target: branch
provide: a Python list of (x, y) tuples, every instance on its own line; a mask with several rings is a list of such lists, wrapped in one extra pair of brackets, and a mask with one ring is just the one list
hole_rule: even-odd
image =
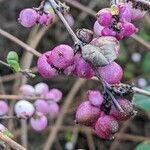
[(16, 150), (28, 150), (26, 149), (22, 146), (17, 143), (7, 136), (5, 135), (1, 132), (0, 133), (0, 139), (6, 143), (11, 147)]

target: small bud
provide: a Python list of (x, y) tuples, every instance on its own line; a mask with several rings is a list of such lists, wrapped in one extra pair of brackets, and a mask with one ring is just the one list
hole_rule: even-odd
[(93, 33), (94, 35), (93, 31), (92, 31), (88, 29), (82, 28), (84, 29), (78, 29), (76, 32), (77, 37), (84, 43), (90, 43), (91, 42), (93, 38)]

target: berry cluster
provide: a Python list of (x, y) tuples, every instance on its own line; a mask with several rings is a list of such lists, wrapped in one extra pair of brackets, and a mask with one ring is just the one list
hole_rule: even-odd
[[(41, 99), (36, 100), (32, 105), (32, 103), (28, 101), (23, 99), (18, 101), (15, 105), (14, 108), (15, 113), (18, 118), (21, 118), (26, 119), (30, 118), (30, 123), (32, 128), (37, 131), (41, 131), (45, 129), (47, 127), (48, 123), (48, 117), (53, 118), (53, 119), (57, 117), (59, 113), (59, 105), (57, 104), (62, 98), (62, 93), (61, 91), (57, 89), (53, 89), (49, 90), (49, 88), (47, 84), (43, 83), (38, 83), (34, 87), (30, 85), (26, 84), (20, 87), (19, 91), (22, 96), (27, 97), (39, 97), (44, 98), (47, 100)], [(3, 116), (8, 112), (8, 106), (6, 102), (4, 101), (0, 101), (0, 115)]]
[(22, 10), (19, 15), (19, 19), (18, 19), (22, 26), (27, 27), (25, 28), (29, 28), (35, 25), (35, 24), (46, 25), (46, 26), (52, 23), (53, 23), (55, 15), (54, 17), (54, 13), (53, 10), (50, 5), (46, 4), (45, 5), (45, 10), (41, 9), (27, 8)]
[(128, 2), (130, 3), (120, 3), (116, 5), (112, 5), (111, 8), (105, 8), (99, 11), (96, 16), (97, 18), (97, 20), (94, 25), (94, 32), (99, 36), (113, 36), (120, 40), (125, 37), (129, 37), (130, 36), (137, 31), (136, 27), (130, 22), (136, 20), (137, 20), (142, 18), (145, 14), (145, 11), (133, 8), (132, 2)]
[(122, 112), (121, 112), (115, 108), (115, 106), (109, 103), (108, 104), (108, 99), (106, 99), (105, 95), (104, 95), (100, 92), (95, 90), (95, 91), (90, 90), (90, 91), (87, 92), (87, 101), (82, 102), (77, 109), (76, 114), (76, 123), (83, 124), (81, 125), (91, 126), (95, 131), (98, 136), (105, 139), (111, 139), (113, 138), (115, 133), (118, 131), (119, 127), (119, 121), (124, 121), (128, 119), (134, 114), (133, 105), (130, 101), (124, 98), (118, 97), (116, 98), (118, 102), (124, 111)]

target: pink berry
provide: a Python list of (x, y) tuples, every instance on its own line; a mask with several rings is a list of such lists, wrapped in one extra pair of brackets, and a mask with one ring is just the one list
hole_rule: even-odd
[(87, 94), (88, 99), (92, 105), (100, 108), (100, 106), (102, 105), (104, 98), (103, 100), (103, 96), (99, 91), (93, 90), (89, 90)]
[(105, 26), (109, 26), (111, 22), (112, 18), (112, 15), (110, 10), (106, 9), (103, 9), (99, 11), (96, 16), (97, 17), (97, 21), (98, 21), (100, 25)]
[(116, 84), (121, 80), (123, 75), (123, 71), (120, 65), (119, 65), (115, 62), (113, 62), (108, 65), (103, 67), (99, 67), (98, 70), (99, 73), (104, 80), (110, 84)]
[(45, 78), (53, 78), (54, 77), (58, 75), (56, 74), (58, 74), (56, 69), (51, 66), (47, 61), (47, 55), (51, 53), (52, 52), (49, 52), (45, 53), (39, 57), (37, 64), (37, 68), (39, 73)]
[(76, 122), (83, 125), (90, 126), (94, 124), (100, 115), (100, 109), (92, 105), (91, 105), (89, 101), (84, 101), (86, 102), (82, 102), (77, 109), (76, 114)]
[(89, 64), (80, 56), (82, 55), (76, 54), (75, 59), (75, 72), (74, 73), (78, 76), (82, 78), (88, 79), (94, 76), (94, 74), (93, 70)]
[(101, 117), (97, 120), (97, 121), (95, 125), (95, 131), (98, 136), (104, 139), (109, 139), (109, 140), (113, 138), (114, 134), (118, 131), (119, 126), (117, 121), (111, 116), (103, 116)]
[(43, 115), (47, 115), (49, 112), (49, 106), (47, 102), (43, 100), (36, 100), (34, 104), (36, 111), (37, 111), (43, 114)]
[(54, 101), (55, 102), (59, 102), (62, 98), (62, 92), (60, 90), (56, 89), (51, 89), (46, 95), (47, 99), (48, 97), (49, 99)]
[(103, 32), (101, 32), (103, 36), (115, 36), (116, 34), (116, 32), (111, 29), (112, 28), (106, 27), (101, 31)]
[(72, 64), (74, 59), (74, 52), (73, 50), (70, 46), (63, 44), (60, 45), (55, 47), (51, 52), (51, 53), (48, 58), (48, 62), (50, 63), (50, 62), (56, 67), (62, 69), (64, 69)]
[(41, 82), (35, 85), (35, 91), (36, 95), (43, 96), (47, 96), (45, 95), (49, 92), (49, 88), (47, 84), (42, 82)]
[(0, 100), (0, 116), (6, 115), (8, 113), (8, 109), (9, 109), (8, 105), (4, 100)]
[(132, 14), (131, 10), (126, 4), (122, 3), (121, 3), (118, 5), (119, 9), (119, 13), (120, 21), (124, 21), (131, 22)]
[(41, 14), (38, 20), (38, 22), (42, 25), (48, 25), (52, 23), (53, 21), (53, 14), (52, 13), (48, 13), (48, 14), (43, 13), (42, 16)]
[(43, 130), (47, 127), (48, 123), (48, 121), (47, 117), (40, 113), (36, 113), (36, 115), (30, 119), (30, 123), (32, 128), (36, 131), (40, 131), (39, 132)]
[(29, 8), (25, 8), (27, 9), (23, 9), (20, 13), (19, 16), (19, 20), (20, 22), (23, 26), (28, 28), (34, 26), (36, 24), (38, 17), (38, 13), (34, 10)]
[(35, 112), (35, 108), (34, 108), (33, 104), (25, 100), (21, 100), (19, 101), (15, 104), (15, 105), (14, 109), (17, 116), (17, 117), (22, 118), (27, 118), (31, 117), (34, 113)]
[(125, 22), (127, 23), (123, 23), (124, 32), (124, 36), (130, 36), (137, 31), (136, 27), (131, 23)]
[(122, 112), (118, 111), (114, 105), (113, 104), (110, 111), (110, 115), (117, 119), (119, 121), (123, 121), (127, 120), (134, 114), (133, 109), (133, 104), (128, 100), (121, 98), (117, 99), (118, 102), (124, 111), (125, 112)]
[(33, 96), (35, 94), (35, 90), (34, 90), (33, 86), (26, 84), (24, 85), (22, 85), (19, 90), (19, 93), (25, 96)]
[(73, 74), (75, 70), (75, 64), (73, 64), (64, 69), (64, 71), (63, 71), (65, 75), (70, 76), (68, 75), (73, 75)]
[(48, 101), (49, 107), (49, 115), (51, 118), (55, 118), (59, 115), (60, 109), (58, 104), (54, 102), (50, 101)]
[(102, 30), (105, 28), (99, 24), (97, 20), (94, 24), (94, 25), (93, 29), (95, 34), (98, 36), (102, 36)]

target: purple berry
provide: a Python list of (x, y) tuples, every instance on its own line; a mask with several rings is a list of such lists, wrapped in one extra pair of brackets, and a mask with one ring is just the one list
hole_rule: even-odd
[(86, 102), (82, 102), (77, 109), (76, 114), (76, 122), (83, 125), (90, 126), (94, 124), (100, 115), (100, 109), (92, 105), (91, 105), (89, 101), (84, 101)]
[(110, 10), (107, 9), (103, 9), (99, 11), (96, 16), (97, 17), (97, 21), (98, 21), (100, 25), (105, 26), (109, 26), (112, 20), (112, 15)]
[(49, 107), (49, 115), (51, 118), (55, 118), (59, 115), (60, 109), (58, 104), (54, 102), (50, 101), (48, 101)]
[(19, 20), (20, 22), (23, 26), (28, 28), (34, 26), (36, 24), (38, 17), (38, 13), (34, 10), (30, 8), (25, 8), (27, 9), (23, 9), (20, 13), (19, 16)]
[(17, 117), (22, 118), (27, 118), (31, 117), (34, 113), (35, 112), (35, 108), (34, 108), (33, 104), (25, 100), (21, 100), (19, 101), (15, 104), (15, 105), (14, 109), (17, 116)]
[(46, 95), (47, 99), (48, 97), (49, 99), (54, 101), (55, 102), (59, 102), (62, 98), (62, 92), (60, 90), (56, 89), (51, 89)]
[(8, 105), (4, 100), (0, 100), (0, 116), (6, 115), (8, 113), (8, 109), (9, 109)]
[(103, 67), (99, 67), (98, 70), (99, 73), (104, 80), (110, 84), (116, 84), (121, 80), (123, 75), (123, 71), (120, 65), (119, 65), (115, 62), (113, 62), (108, 65)]
[(80, 56), (82, 55), (76, 54), (75, 59), (75, 63), (74, 61), (75, 65), (75, 72), (74, 73), (78, 76), (82, 78), (88, 79), (94, 76), (94, 74), (93, 70), (89, 64)]
[(51, 52), (51, 53), (48, 58), (48, 62), (51, 63), (56, 67), (62, 69), (64, 69), (72, 64), (74, 59), (74, 51), (70, 46), (63, 44), (60, 45), (55, 47)]
[(127, 120), (134, 114), (133, 105), (130, 101), (122, 98), (120, 98), (116, 100), (118, 101), (118, 102), (124, 111), (125, 112), (122, 112), (118, 111), (114, 105), (113, 104), (110, 111), (110, 115), (117, 119), (119, 121), (123, 121)]
[(95, 131), (98, 136), (104, 139), (109, 139), (109, 140), (113, 138), (114, 134), (118, 131), (119, 125), (117, 121), (111, 116), (103, 116), (101, 117), (97, 120), (97, 121), (95, 125)]
[(136, 27), (131, 23), (125, 22), (127, 23), (123, 23), (124, 32), (124, 36), (130, 36), (137, 31)]
[(52, 23), (53, 21), (53, 14), (52, 13), (48, 13), (48, 14), (43, 13), (42, 16), (41, 14), (38, 20), (38, 22), (42, 25), (48, 25)]
[(43, 114), (43, 115), (47, 115), (49, 112), (49, 106), (47, 102), (43, 100), (36, 100), (34, 104), (36, 111), (37, 111)]
[(106, 27), (101, 31), (103, 32), (101, 32), (103, 36), (116, 36), (116, 32), (111, 29), (112, 28)]
[(39, 132), (43, 130), (47, 127), (48, 121), (47, 117), (42, 114), (37, 112), (34, 117), (31, 118), (30, 121), (31, 126), (34, 130)]
[(41, 82), (35, 85), (35, 91), (36, 95), (43, 96), (47, 96), (45, 95), (49, 92), (49, 88), (47, 84), (42, 82)]
[(25, 96), (33, 96), (35, 94), (35, 90), (34, 90), (33, 86), (26, 84), (24, 85), (22, 85), (19, 90), (19, 93)]
[(104, 102), (103, 96), (100, 92), (95, 90), (96, 91), (92, 90), (89, 90), (87, 93), (88, 100), (89, 100), (91, 104), (95, 106), (100, 108), (101, 104), (102, 106), (103, 100)]
[(94, 24), (94, 25), (93, 29), (95, 34), (98, 36), (102, 36), (102, 30), (105, 28), (99, 24), (97, 20)]
[(56, 76), (58, 75), (56, 74), (58, 74), (56, 69), (51, 66), (47, 61), (47, 55), (48, 55), (52, 52), (49, 52), (45, 53), (39, 57), (37, 64), (37, 67), (38, 71), (41, 75), (42, 76), (45, 78), (52, 78)]

